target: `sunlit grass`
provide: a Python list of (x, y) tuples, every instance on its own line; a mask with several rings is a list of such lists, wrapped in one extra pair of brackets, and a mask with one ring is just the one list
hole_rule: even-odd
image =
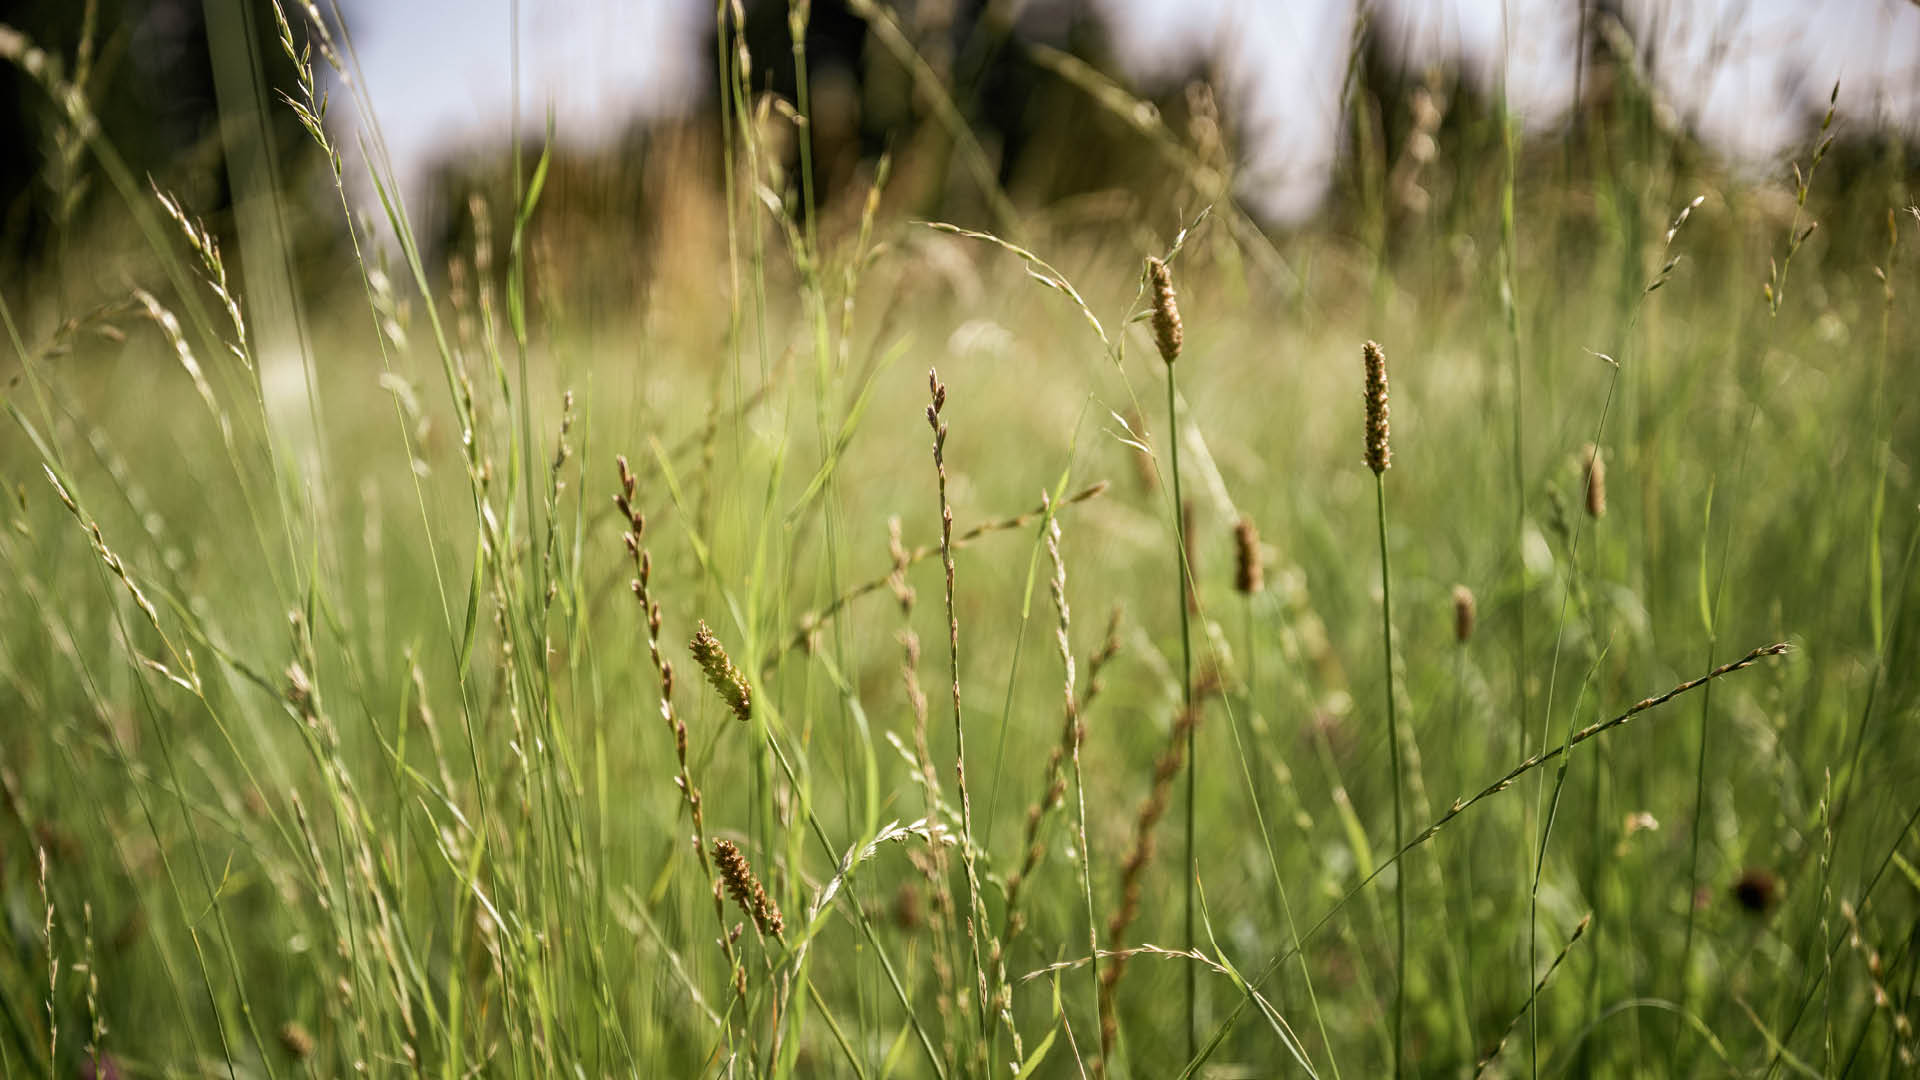
[[(1342, 203), (1321, 227), (1260, 241), (1190, 151), (1182, 193), (1136, 192), (1129, 220), (1073, 226), (985, 191), (983, 231), (883, 214), (884, 166), (838, 206), (787, 171), (770, 128), (806, 111), (758, 107), (750, 75), (729, 65), (721, 89), (729, 142), (711, 249), (682, 246), (630, 308), (573, 310), (542, 245), (548, 158), (529, 151), (512, 203), (452, 250), (427, 250), (390, 194), (380, 230), (355, 232), (353, 281), (308, 284), (300, 390), (274, 381), (250, 304), (191, 205), (130, 185), (126, 214), (162, 226), (108, 307), (59, 306), (88, 249), (5, 305), (8, 514), (0, 549), (0, 886), (13, 947), (0, 956), (0, 1075), (71, 1075), (105, 1055), (126, 1075), (1189, 1075), (1894, 1073), (1912, 1068), (1919, 684), (1914, 678), (1919, 421), (1910, 398), (1911, 175), (1896, 155), (1850, 146), (1791, 186), (1729, 180), (1636, 114), (1534, 155), (1498, 119), (1462, 116), (1423, 177), (1429, 200)], [(1377, 339), (1393, 358), (1393, 488), (1367, 453), (1356, 349)], [(1173, 364), (1145, 257), (1177, 268), (1182, 331)], [(280, 31), (294, 58), (351, 64), (345, 48), (294, 19)], [(318, 117), (318, 79), (304, 75), (289, 102)], [(1104, 102), (1125, 91), (1071, 69)]]

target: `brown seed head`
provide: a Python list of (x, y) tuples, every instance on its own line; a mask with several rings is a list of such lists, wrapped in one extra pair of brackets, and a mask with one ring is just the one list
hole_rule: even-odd
[(1745, 870), (1730, 887), (1730, 892), (1737, 903), (1746, 910), (1757, 915), (1764, 915), (1770, 912), (1778, 901), (1782, 891), (1778, 877), (1767, 869), (1755, 867)]
[(922, 928), (926, 922), (924, 905), (919, 887), (910, 880), (902, 883), (896, 894), (893, 914), (895, 924), (899, 929), (912, 933)]
[(302, 1024), (297, 1021), (291, 1020), (282, 1025), (278, 1033), (278, 1039), (283, 1049), (296, 1060), (304, 1060), (312, 1056), (316, 1046), (314, 1038)]
[(1162, 260), (1151, 256), (1146, 260), (1151, 289), (1152, 319), (1155, 341), (1163, 361), (1169, 365), (1174, 363), (1181, 350), (1183, 330), (1169, 268)]
[(743, 722), (751, 719), (751, 691), (746, 679), (729, 658), (724, 648), (702, 620), (690, 643), (690, 651), (711, 684), (737, 718)]
[(1391, 465), (1389, 422), (1388, 381), (1384, 352), (1376, 342), (1368, 341), (1363, 346), (1363, 357), (1365, 368), (1366, 441), (1365, 458), (1367, 465), (1376, 475), (1384, 473)]
[(754, 876), (745, 855), (728, 839), (716, 839), (713, 844), (714, 861), (728, 892), (744, 912), (751, 917), (762, 934), (780, 936), (784, 925), (782, 915), (761, 884)]
[(1583, 448), (1586, 468), (1586, 488), (1585, 492), (1586, 508), (1590, 516), (1597, 519), (1605, 515), (1606, 507), (1606, 478), (1604, 458), (1598, 447), (1590, 443)]
[(1235, 528), (1236, 564), (1236, 591), (1249, 595), (1263, 591), (1264, 579), (1257, 528), (1250, 517), (1241, 517)]
[(1452, 592), (1456, 641), (1463, 644), (1470, 640), (1474, 629), (1476, 617), (1476, 601), (1473, 592), (1464, 585), (1454, 585)]

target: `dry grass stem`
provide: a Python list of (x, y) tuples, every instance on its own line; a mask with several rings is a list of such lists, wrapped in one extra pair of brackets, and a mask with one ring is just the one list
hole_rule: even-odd
[[(903, 625), (897, 636), (902, 649), (901, 674), (903, 687), (913, 716), (914, 757), (923, 791), (926, 821), (935, 821), (946, 805), (930, 747), (928, 702), (920, 681), (921, 641), (911, 624), (918, 595), (906, 579), (912, 559), (902, 542), (900, 518), (895, 516), (888, 519), (889, 551), (893, 567), (886, 580), (899, 606)], [(945, 1027), (941, 1059), (951, 1065), (953, 1058), (952, 1010), (955, 994), (951, 929), (954, 913), (948, 873), (949, 863), (946, 845), (934, 844), (909, 850), (909, 860), (924, 881), (929, 894), (926, 923), (931, 945), (929, 951), (935, 982), (935, 1008)]]
[(708, 848), (702, 796), (692, 777), (688, 756), (688, 732), (673, 706), (674, 668), (661, 654), (661, 610), (651, 591), (652, 559), (643, 542), (646, 526), (644, 515), (636, 508), (637, 479), (624, 455), (617, 457), (619, 489), (613, 500), (629, 527), (622, 538), (636, 572), (629, 587), (640, 604), (645, 618), (649, 658), (657, 673), (659, 685), (659, 712), (673, 740), (678, 770), (675, 781), (694, 828), (693, 845), (705, 881), (714, 882), (714, 913), (721, 929), (721, 947), (737, 993), (745, 998), (745, 970), (736, 957), (733, 936), (728, 932), (725, 913)]
[(948, 478), (943, 450), (949, 429), (941, 416), (948, 392), (932, 368), (927, 375), (931, 401), (924, 412), (933, 436), (933, 458), (936, 472), (941, 519), (941, 549), (945, 587), (945, 605), (948, 619), (951, 697), (955, 739), (955, 778), (960, 806), (962, 830), (962, 857), (968, 889), (967, 933), (974, 966), (981, 1037), (984, 1042), (989, 1029), (987, 980), (980, 937), (986, 932), (985, 909), (974, 851), (972, 809), (966, 774), (965, 736), (960, 681), (959, 623), (955, 595), (955, 572), (952, 507), (948, 497)]
[(1102, 676), (1108, 666), (1121, 650), (1122, 643), (1120, 632), (1124, 609), (1116, 604), (1109, 613), (1109, 619), (1101, 644), (1089, 655), (1086, 669), (1087, 675), (1078, 710), (1083, 716), (1105, 686)]

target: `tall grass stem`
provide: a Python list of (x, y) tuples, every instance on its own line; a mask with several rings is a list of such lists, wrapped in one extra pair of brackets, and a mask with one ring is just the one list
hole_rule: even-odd
[[(1173, 517), (1176, 533), (1174, 546), (1178, 581), (1178, 607), (1181, 635), (1181, 688), (1183, 709), (1189, 712), (1195, 707), (1193, 693), (1190, 583), (1186, 558), (1187, 546), (1181, 480), (1174, 364), (1165, 364)], [(1190, 725), (1187, 730), (1184, 847), (1181, 872), (1185, 884), (1183, 946), (1190, 951), (1195, 945), (1197, 907), (1195, 873), (1197, 790), (1198, 761), (1195, 755), (1196, 725)], [(1198, 1048), (1197, 966), (1185, 965), (1186, 1036), (1189, 1058)]]

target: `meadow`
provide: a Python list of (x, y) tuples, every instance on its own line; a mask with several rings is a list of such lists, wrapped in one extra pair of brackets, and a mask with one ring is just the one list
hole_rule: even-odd
[[(1734, 176), (1698, 150), (1621, 64), (1612, 108), (1571, 132), (1529, 141), (1497, 102), (1355, 95), (1353, 158), (1319, 224), (1269, 233), (1234, 208), (1230, 158), (1203, 107), (1176, 122), (1064, 57), (1048, 61), (1138, 147), (1138, 173), (1071, 205), (1034, 205), (998, 187), (957, 112), (949, 116), (955, 216), (931, 221), (888, 198), (924, 158), (872, 164), (830, 200), (814, 191), (807, 101), (764, 98), (723, 38), (718, 170), (643, 240), (559, 212), (537, 122), (453, 240), (429, 244), (374, 173), (381, 214), (350, 214), (321, 73), (352, 55), (296, 8), (276, 28), (295, 78), (278, 89), (329, 167), (277, 193), (352, 232), (336, 272), (291, 275), (293, 307), (262, 316), (201, 210), (127, 170), (58, 56), (0, 30), (0, 57), (32, 75), (118, 201), (15, 295), (4, 295), (7, 518), (0, 542), (0, 1076), (1362, 1077), (1367, 1076), (1913, 1076), (1920, 935), (1920, 626), (1915, 174), (1906, 149), (1821, 122), (1790, 167)], [(258, 346), (272, 318), (295, 329), (293, 363)]]

